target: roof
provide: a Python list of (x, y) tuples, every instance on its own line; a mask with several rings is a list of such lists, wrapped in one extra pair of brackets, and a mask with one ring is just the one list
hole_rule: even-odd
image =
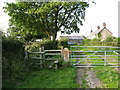
[(100, 29), (93, 32), (88, 35), (91, 36), (99, 33), (105, 29), (108, 30), (112, 35), (112, 31), (111, 33), (105, 26), (103, 29)]
[(99, 33), (101, 30), (97, 30), (93, 32), (88, 35), (91, 36)]
[(62, 40), (63, 38), (70, 39), (86, 39), (82, 36), (60, 36)]
[(105, 29), (107, 30), (112, 34), (111, 30), (110, 32), (105, 26), (100, 32)]

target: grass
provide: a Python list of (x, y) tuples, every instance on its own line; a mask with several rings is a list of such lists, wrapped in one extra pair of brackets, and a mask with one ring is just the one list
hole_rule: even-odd
[(82, 80), (82, 84), (81, 88), (86, 88), (87, 87), (88, 89), (87, 81), (83, 79)]
[(97, 77), (106, 85), (102, 86), (104, 88), (118, 88), (118, 78), (119, 80), (118, 76), (119, 76), (118, 72), (113, 69), (115, 68), (102, 66), (100, 67), (93, 68), (96, 72)]
[[(23, 81), (17, 86), (14, 88), (79, 88), (79, 86), (75, 81), (76, 73), (76, 69), (72, 67), (68, 67), (66, 68), (62, 68), (57, 70), (49, 69), (44, 69), (37, 71), (32, 71), (31, 73), (27, 74), (26, 79)], [(118, 86), (118, 75), (117, 71), (114, 70), (114, 68), (101, 66), (101, 67), (92, 68), (96, 71), (97, 78), (98, 77), (104, 84), (105, 82), (105, 85), (101, 87), (105, 88), (103, 87), (113, 88), (117, 88)], [(88, 87), (85, 80), (83, 78), (82, 80), (83, 84), (82, 84), (81, 88), (85, 88)], [(89, 50), (87, 48), (82, 48), (81, 50), (85, 51)], [(84, 55), (89, 55), (92, 53), (81, 53)], [(98, 56), (90, 56), (92, 57), (88, 57), (91, 58), (98, 58)], [(93, 61), (97, 61), (99, 60), (90, 60)], [(72, 61), (76, 61), (74, 58)], [(77, 49), (79, 52), (79, 48)], [(93, 64), (97, 63), (95, 62), (96, 63), (91, 63)], [(99, 64), (101, 62), (98, 62), (98, 63)], [(76, 52), (76, 49), (74, 49), (75, 50)], [(110, 52), (109, 54), (111, 54)], [(100, 61), (102, 61), (101, 59)]]
[[(93, 68), (96, 72), (97, 77), (106, 85), (102, 86), (104, 88), (118, 88), (118, 82), (119, 78), (118, 77), (119, 75), (117, 71), (115, 71), (115, 69), (111, 67), (108, 66), (97, 65), (95, 65), (100, 67), (97, 67)], [(92, 51), (99, 50), (101, 49), (96, 49), (90, 48), (86, 49), (88, 48), (81, 48), (77, 47), (77, 49), (75, 48), (71, 48), (75, 51), (90, 51), (88, 50)], [(95, 56), (91, 56), (88, 58), (105, 58), (101, 56), (100, 57), (96, 56)], [(93, 53), (87, 52), (85, 52), (81, 54), (85, 55), (90, 55)], [(117, 55), (115, 53), (111, 52), (107, 52), (107, 55)], [(104, 61), (101, 59), (91, 59), (90, 61)], [(103, 64), (104, 65), (104, 62), (95, 62), (93, 63), (91, 64)], [(117, 58), (119, 57), (115, 56), (111, 56), (110, 58), (116, 58), (116, 60), (114, 61), (118, 61)], [(101, 53), (97, 53), (97, 54), (101, 55), (105, 55), (104, 54), (102, 51)], [(83, 84), (82, 88), (83, 86), (83, 88), (86, 87), (86, 83), (84, 84)], [(119, 62), (112, 62), (113, 64), (117, 64)], [(111, 60), (107, 58), (107, 61), (111, 61)], [(105, 50), (107, 50), (106, 48)], [(87, 61), (89, 62), (89, 60)], [(84, 80), (83, 81), (84, 83)]]
[(85, 74), (82, 79), (82, 85), (79, 87), (83, 88), (87, 88), (85, 87), (89, 88), (88, 84), (87, 86), (87, 81), (84, 79), (89, 76), (86, 74)]
[(49, 69), (45, 69), (38, 71), (35, 72), (35, 71), (30, 74), (27, 77), (25, 81), (21, 83), (22, 84), (16, 87), (19, 88), (78, 88), (79, 86), (75, 81), (76, 70), (75, 68), (67, 67), (68, 68), (64, 68), (56, 70)]
[[(98, 58), (100, 59), (95, 59), (91, 60), (93, 59), (88, 59), (87, 61), (92, 64), (94, 65), (97, 64), (102, 64), (100, 65), (95, 65), (98, 66), (103, 66), (105, 62), (104, 62), (104, 58), (106, 57), (103, 56), (96, 56), (99, 55), (103, 55), (106, 53), (102, 52), (97, 52), (97, 53), (93, 55), (95, 56), (89, 56), (89, 58)], [(88, 48), (84, 47), (86, 48), (80, 47), (72, 47), (71, 50), (74, 51), (94, 51), (103, 50), (101, 51), (106, 50), (113, 50), (115, 49), (101, 48), (96, 48), (90, 47)], [(95, 52), (82, 52), (81, 54), (77, 52), (73, 52), (75, 53), (72, 53), (72, 55), (91, 55)], [(107, 52), (107, 55), (117, 55), (115, 53), (111, 52)], [(117, 64), (118, 62), (113, 62), (107, 57), (106, 56), (107, 60), (108, 61), (110, 61), (114, 64)], [(115, 56), (108, 56), (111, 58), (116, 58), (116, 60), (114, 61), (118, 61), (117, 58), (119, 57)], [(84, 58), (84, 56), (79, 56), (79, 58)], [(83, 64), (86, 62), (81, 62), (79, 63)], [(76, 61), (75, 59), (70, 60), (72, 61)], [(101, 61), (99, 62), (92, 62), (94, 61)], [(81, 61), (83, 61), (81, 59), (77, 61)], [(91, 62), (88, 61), (93, 61)], [(101, 59), (102, 57), (103, 59)], [(74, 56), (74, 58), (75, 58), (75, 57)], [(74, 64), (75, 64), (75, 63), (74, 62)], [(108, 63), (108, 64), (109, 64), (110, 63)], [(117, 66), (118, 65), (116, 65), (116, 66)]]
[[(74, 47), (76, 48), (70, 48), (74, 51), (92, 51), (99, 50), (99, 48), (89, 48), (77, 47), (78, 48)], [(88, 59), (87, 61), (90, 63), (94, 65), (95, 64), (103, 64), (104, 66), (104, 63), (102, 59), (95, 59), (91, 60), (93, 59)], [(81, 53), (74, 53), (71, 55), (91, 55), (95, 52), (83, 52)], [(95, 56), (91, 56), (88, 58), (99, 58), (101, 57)], [(97, 60), (101, 61), (103, 62), (89, 62), (90, 61), (99, 61)], [(85, 62), (80, 62), (80, 64), (85, 64)], [(81, 56), (78, 58), (84, 58), (84, 56)], [(72, 59), (72, 61), (76, 61), (75, 59)], [(77, 60), (80, 61), (84, 61), (82, 59), (81, 60)]]

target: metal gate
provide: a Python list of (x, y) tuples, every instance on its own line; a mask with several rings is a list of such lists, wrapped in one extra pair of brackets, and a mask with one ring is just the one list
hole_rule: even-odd
[(70, 49), (71, 53), (70, 56), (71, 64), (76, 67), (91, 67), (106, 66), (115, 67), (119, 67), (120, 63), (119, 59), (120, 61), (119, 55), (120, 57), (120, 47), (104, 46), (71, 46)]

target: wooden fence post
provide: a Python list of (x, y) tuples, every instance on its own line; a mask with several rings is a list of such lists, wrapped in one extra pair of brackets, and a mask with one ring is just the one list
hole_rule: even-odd
[(25, 50), (25, 60), (28, 60), (29, 57), (28, 52), (29, 51)]
[(39, 50), (40, 54), (39, 58), (40, 58), (39, 64), (40, 62), (40, 68), (44, 67), (41, 65), (43, 64), (42, 60), (42, 56), (41, 51), (42, 53), (42, 48), (40, 46)]
[(41, 47), (41, 52), (43, 52), (42, 57), (43, 58), (45, 59), (45, 55), (44, 46)]
[(63, 56), (63, 46), (61, 46), (61, 59), (65, 58)]
[(39, 49), (40, 54), (40, 58), (42, 58), (41, 52), (42, 50), (41, 46)]
[(43, 67), (43, 61), (45, 57), (44, 54), (44, 46), (43, 46), (39, 48), (40, 56), (40, 65), (42, 69)]

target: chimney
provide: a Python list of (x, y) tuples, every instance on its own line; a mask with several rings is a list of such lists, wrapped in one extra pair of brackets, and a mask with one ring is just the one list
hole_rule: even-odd
[(106, 27), (106, 23), (104, 21), (103, 25), (104, 29)]
[(97, 29), (100, 30), (100, 26), (97, 26)]
[(94, 30), (89, 31), (92, 33), (93, 31)]

